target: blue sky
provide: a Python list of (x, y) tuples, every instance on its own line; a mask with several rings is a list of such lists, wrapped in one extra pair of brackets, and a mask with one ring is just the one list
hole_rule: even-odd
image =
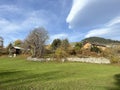
[(43, 27), (47, 30), (49, 34), (49, 38), (48, 42), (52, 42), (55, 38), (62, 38), (60, 39), (68, 38), (70, 42), (79, 41), (86, 37), (97, 36), (118, 40), (120, 40), (120, 0), (0, 0), (0, 34), (4, 39), (4, 45), (6, 46), (11, 42), (16, 41), (14, 40), (19, 39), (24, 40), (30, 31), (37, 27)]

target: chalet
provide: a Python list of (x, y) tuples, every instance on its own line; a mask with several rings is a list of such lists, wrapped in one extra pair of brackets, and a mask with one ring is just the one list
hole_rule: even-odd
[(15, 57), (17, 55), (21, 54), (23, 49), (23, 48), (15, 46), (13, 46), (9, 48), (9, 55), (10, 57), (14, 56)]
[(100, 50), (105, 51), (105, 50), (107, 47), (105, 45), (92, 43), (92, 46), (94, 46), (100, 49)]
[(23, 49), (23, 48), (16, 46), (14, 46), (14, 48), (16, 52), (16, 54), (21, 54)]
[(83, 49), (90, 49), (92, 46), (92, 44), (88, 42), (84, 42), (83, 45)]
[(92, 48), (90, 47), (96, 47), (102, 50), (103, 51), (105, 51), (106, 47), (105, 45), (93, 43), (87, 42), (86, 41), (83, 45), (83, 49), (88, 49), (88, 50)]

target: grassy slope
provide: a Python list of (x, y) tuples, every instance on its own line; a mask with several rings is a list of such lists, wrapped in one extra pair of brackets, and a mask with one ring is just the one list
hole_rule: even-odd
[(46, 62), (43, 63), (39, 62), (35, 62), (27, 61), (23, 58), (19, 57), (13, 58), (4, 57), (0, 57), (0, 90), (31, 90), (29, 89), (34, 90), (120, 90), (120, 68), (119, 66), (111, 65), (102, 65), (94, 64), (78, 63), (76, 62), (72, 63), (68, 62), (64, 63)]

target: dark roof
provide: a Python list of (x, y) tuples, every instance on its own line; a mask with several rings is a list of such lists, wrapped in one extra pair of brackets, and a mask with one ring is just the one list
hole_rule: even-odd
[(82, 43), (84, 44), (82, 45), (84, 45), (88, 43), (92, 44), (94, 46), (99, 46), (106, 47), (106, 45), (101, 44), (97, 43), (93, 43), (86, 41)]
[(92, 43), (92, 45), (97, 46), (107, 47), (104, 45), (100, 44)]

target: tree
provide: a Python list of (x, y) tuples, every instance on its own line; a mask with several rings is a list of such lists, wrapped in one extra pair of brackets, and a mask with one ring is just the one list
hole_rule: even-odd
[[(66, 57), (69, 55), (65, 52), (67, 51), (65, 51), (60, 47), (56, 49), (55, 52), (55, 57), (57, 61), (59, 61), (66, 60)], [(63, 61), (63, 62), (64, 62), (65, 61)]]
[(69, 55), (68, 54), (67, 52), (69, 47), (69, 43), (68, 39), (63, 39), (65, 40), (61, 40), (61, 44), (55, 51), (55, 55), (58, 60), (61, 60), (62, 58), (67, 59), (65, 58)]
[(61, 42), (61, 40), (59, 39), (54, 39), (51, 45), (52, 50), (56, 50), (59, 46), (60, 48)]
[(81, 44), (83, 43), (78, 42), (80, 43), (76, 43), (75, 46), (75, 48), (77, 48), (81, 49), (83, 45)]
[(14, 46), (16, 46), (21, 47), (23, 43), (22, 41), (18, 39), (19, 40), (14, 41)]
[(92, 46), (90, 50), (90, 51), (98, 53), (101, 53), (101, 50), (96, 46)]
[(13, 48), (13, 44), (11, 43), (10, 42), (6, 48), (7, 50), (7, 54), (8, 52), (10, 56), (14, 53)]
[(61, 48), (66, 51), (67, 51), (70, 45), (68, 39), (64, 39), (63, 41), (62, 39)]
[(44, 54), (44, 49), (45, 43), (48, 38), (48, 34), (46, 30), (44, 28), (40, 27), (38, 28), (36, 28), (32, 31), (31, 31), (25, 40), (24, 44), (25, 42), (27, 45), (27, 49), (29, 47), (30, 50), (32, 54), (32, 57), (42, 57)]
[(8, 50), (13, 47), (13, 44), (11, 43), (9, 43), (7, 47), (6, 46), (7, 50)]
[(76, 43), (74, 48), (75, 48), (76, 53), (79, 53), (77, 54), (82, 53), (81, 50), (82, 46), (83, 46), (81, 42), (77, 43)]

